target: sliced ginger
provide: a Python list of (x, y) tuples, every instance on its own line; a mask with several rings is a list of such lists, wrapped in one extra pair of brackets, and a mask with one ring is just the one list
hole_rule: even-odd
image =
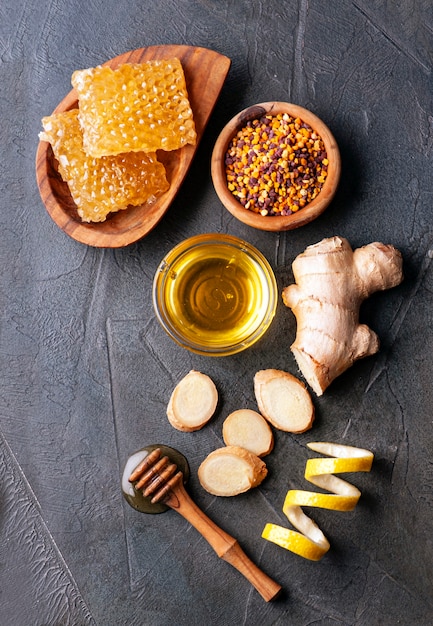
[(227, 446), (238, 446), (250, 451), (260, 457), (267, 455), (272, 451), (274, 444), (274, 439), (273, 434), (268, 422), (256, 411), (249, 409), (239, 409), (228, 415), (223, 424), (222, 433), (224, 441)]
[(215, 450), (208, 455), (201, 464), (198, 470), (198, 477), (203, 489), (216, 496), (234, 496), (245, 492), (261, 483), (267, 475), (267, 469), (265, 463), (255, 454), (239, 446), (227, 446)]
[(215, 412), (218, 400), (218, 393), (215, 384), (209, 376), (195, 370), (191, 370), (176, 386), (171, 395), (167, 409), (167, 416), (172, 426), (178, 430), (188, 432), (199, 430), (209, 421)]
[(273, 369), (259, 370), (254, 377), (254, 389), (260, 413), (276, 428), (288, 432), (301, 433), (311, 428), (315, 415), (314, 406), (307, 388), (299, 379), (284, 371)]

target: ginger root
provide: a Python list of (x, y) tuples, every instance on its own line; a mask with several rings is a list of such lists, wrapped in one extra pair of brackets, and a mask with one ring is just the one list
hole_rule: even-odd
[(360, 358), (372, 355), (379, 350), (379, 338), (368, 326), (359, 323), (359, 311), (362, 301), (377, 291), (391, 288), (401, 283), (403, 278), (401, 253), (391, 245), (375, 242), (353, 251), (347, 239), (336, 236), (310, 246), (294, 260), (292, 267), (296, 283), (285, 288), (282, 295), (284, 304), (292, 309), (297, 321), (297, 334), (291, 350), (303, 375), (316, 394), (320, 396), (336, 377), (341, 374)]
[(238, 495), (245, 492), (261, 483), (267, 475), (267, 469), (265, 463), (255, 454), (241, 447), (235, 446), (227, 446), (215, 450), (206, 457), (199, 467), (198, 472), (198, 478), (203, 488), (213, 495), (226, 497)]
[(218, 393), (215, 384), (209, 376), (195, 370), (191, 370), (176, 386), (171, 395), (167, 408), (167, 416), (171, 425), (178, 430), (186, 432), (192, 432), (201, 429), (211, 418), (215, 412), (218, 400)]

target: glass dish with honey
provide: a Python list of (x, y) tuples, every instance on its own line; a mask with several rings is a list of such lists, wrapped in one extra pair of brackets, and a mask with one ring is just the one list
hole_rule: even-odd
[(277, 284), (272, 268), (264, 256), (250, 244), (231, 235), (219, 234), (204, 234), (189, 238), (172, 249), (159, 264), (153, 283), (153, 303), (158, 320), (171, 338), (181, 346), (199, 354), (217, 356), (227, 356), (244, 350), (261, 338), (270, 325), (275, 313), (277, 301)]

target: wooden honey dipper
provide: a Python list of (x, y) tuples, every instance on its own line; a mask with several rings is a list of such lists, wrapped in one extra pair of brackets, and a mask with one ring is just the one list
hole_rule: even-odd
[(254, 564), (243, 551), (236, 539), (232, 537), (216, 525), (195, 503), (191, 498), (184, 487), (182, 471), (166, 456), (162, 456), (160, 448), (156, 448), (146, 456), (142, 462), (134, 469), (129, 477), (129, 482), (133, 483), (136, 490), (141, 491), (145, 497), (150, 497), (152, 504), (163, 503), (183, 516), (208, 542), (220, 558), (229, 563), (243, 574), (267, 602), (275, 599), (281, 590), (281, 586), (275, 582)]

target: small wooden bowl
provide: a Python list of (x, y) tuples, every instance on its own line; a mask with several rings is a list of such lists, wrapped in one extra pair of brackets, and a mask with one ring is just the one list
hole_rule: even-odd
[[(334, 196), (340, 179), (341, 165), (340, 153), (336, 141), (328, 128), (318, 117), (308, 110), (294, 104), (281, 102), (265, 102), (250, 107), (242, 111), (229, 121), (220, 134), (214, 147), (211, 163), (211, 171), (213, 183), (217, 194), (222, 203), (231, 214), (242, 222), (252, 227), (267, 231), (282, 231), (294, 229), (304, 225), (315, 219), (324, 212)], [(238, 131), (242, 129), (248, 121), (259, 118), (267, 114), (276, 115), (280, 113), (286, 113), (295, 118), (298, 117), (311, 126), (321, 137), (324, 143), (329, 162), (326, 180), (319, 194), (308, 204), (297, 212), (287, 216), (263, 216), (247, 209), (235, 198), (228, 188), (225, 167), (225, 157), (229, 144)]]
[[(42, 201), (53, 220), (68, 235), (79, 242), (97, 247), (116, 248), (128, 245), (138, 240), (152, 230), (168, 210), (188, 171), (211, 114), (218, 98), (231, 64), (228, 58), (212, 50), (200, 47), (180, 45), (162, 45), (132, 50), (104, 63), (114, 69), (123, 63), (141, 63), (157, 59), (178, 58), (182, 64), (197, 134), (196, 146), (187, 145), (178, 150), (168, 152), (158, 151), (158, 157), (165, 166), (170, 188), (155, 201), (151, 206), (143, 205), (133, 207), (110, 214), (104, 222), (92, 223), (84, 223), (79, 216), (67, 184), (61, 179), (50, 144), (44, 141), (39, 142), (36, 157), (36, 177)], [(73, 88), (54, 110), (55, 113), (78, 107), (77, 93)]]

